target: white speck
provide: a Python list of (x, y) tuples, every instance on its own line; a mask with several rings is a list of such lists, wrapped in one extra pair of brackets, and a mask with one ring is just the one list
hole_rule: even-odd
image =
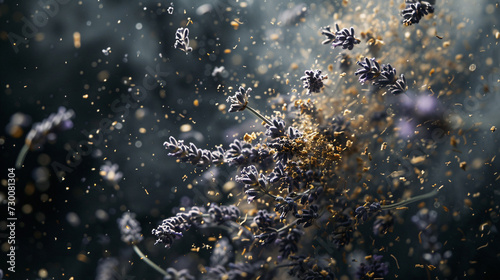
[(106, 56), (108, 56), (111, 52), (111, 47), (109, 47), (107, 48), (102, 50), (102, 53)]
[(143, 26), (142, 23), (137, 23), (135, 26), (135, 27), (137, 30), (141, 30)]

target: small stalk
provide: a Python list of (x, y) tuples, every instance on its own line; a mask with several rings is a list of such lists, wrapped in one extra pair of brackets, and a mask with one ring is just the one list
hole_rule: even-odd
[(15, 167), (18, 169), (20, 169), (22, 166), (27, 154), (29, 150), (29, 145), (25, 144), (22, 148), (16, 160)]
[(409, 204), (419, 200), (421, 200), (435, 196), (438, 192), (438, 189), (434, 189), (434, 190), (428, 193), (410, 198), (406, 200), (396, 203), (388, 205), (383, 205), (381, 206), (382, 210), (390, 210)]
[(133, 245), (134, 250), (140, 258), (150, 266), (156, 270), (163, 275), (166, 276), (168, 275), (166, 271), (161, 268), (156, 264), (144, 255), (141, 250), (136, 246), (138, 245)]
[(263, 121), (269, 125), (272, 126), (272, 122), (264, 116), (251, 107), (250, 106), (246, 106), (246, 110), (247, 109)]

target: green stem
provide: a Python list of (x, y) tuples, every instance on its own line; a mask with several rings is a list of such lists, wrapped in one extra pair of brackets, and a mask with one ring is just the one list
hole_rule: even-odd
[(168, 275), (166, 271), (161, 268), (156, 264), (144, 255), (141, 250), (136, 246), (138, 245), (133, 245), (134, 250), (140, 258), (150, 266), (156, 270), (163, 275), (166, 276)]
[(381, 206), (382, 210), (389, 210), (397, 208), (414, 202), (420, 200), (426, 199), (434, 196), (438, 193), (438, 189), (436, 188), (430, 192), (422, 195), (416, 196), (400, 202), (388, 205), (385, 205)]
[(27, 154), (29, 150), (29, 145), (25, 144), (22, 148), (16, 160), (15, 167), (18, 169), (20, 169), (22, 166)]
[(254, 114), (263, 121), (267, 123), (268, 125), (272, 126), (272, 122), (264, 116), (251, 107), (250, 106), (246, 106), (246, 110), (247, 109)]

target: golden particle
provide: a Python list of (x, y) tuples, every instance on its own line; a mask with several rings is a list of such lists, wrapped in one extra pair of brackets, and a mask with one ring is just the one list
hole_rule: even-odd
[(495, 132), (496, 131), (496, 127), (494, 126), (493, 125), (490, 129), (491, 132)]
[(200, 100), (196, 99), (193, 101), (193, 105), (196, 107), (200, 106), (199, 105), (199, 101)]
[(239, 26), (239, 23), (233, 20), (234, 21), (231, 21), (230, 25), (235, 29), (233, 30), (237, 30)]
[(188, 132), (192, 130), (192, 126), (189, 124), (183, 124), (182, 126), (181, 124), (180, 131), (183, 132)]
[(463, 162), (460, 162), (459, 166), (461, 166), (459, 167), (465, 171), (467, 166), (467, 164), (464, 160)]
[(81, 47), (81, 36), (79, 32), (74, 32), (73, 35), (74, 43), (74, 47), (78, 49), (79, 48)]

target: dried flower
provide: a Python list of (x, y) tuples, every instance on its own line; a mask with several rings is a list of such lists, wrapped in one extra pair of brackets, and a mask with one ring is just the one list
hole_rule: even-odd
[(229, 112), (236, 112), (245, 110), (247, 106), (248, 102), (249, 95), (252, 90), (252, 88), (247, 88), (246, 90), (242, 87), (240, 86), (238, 90), (235, 94), (236, 95), (228, 97), (226, 101), (230, 103), (230, 107), (228, 111)]
[(405, 92), (407, 88), (406, 81), (406, 80), (403, 74), (401, 74), (400, 78), (397, 79), (395, 83), (388, 85), (389, 92), (390, 92), (395, 95), (400, 94)]
[(113, 185), (118, 183), (123, 177), (123, 173), (119, 171), (119, 165), (115, 163), (116, 164), (112, 164), (110, 161), (106, 161), (104, 165), (101, 165), (99, 174), (102, 176), (105, 181)]
[(337, 30), (335, 34), (336, 36), (335, 40), (331, 43), (333, 48), (340, 46), (344, 49), (352, 50), (354, 46), (354, 44), (359, 44), (360, 40), (355, 38), (354, 35), (354, 28), (350, 26), (350, 29), (344, 28), (340, 31), (338, 24), (336, 24), (336, 30)]
[(121, 232), (121, 238), (123, 242), (130, 244), (135, 244), (140, 242), (144, 239), (141, 232), (142, 230), (140, 224), (135, 218), (135, 213), (125, 212), (122, 217), (117, 220), (118, 226)]
[(359, 280), (364, 280), (383, 279), (388, 273), (388, 267), (387, 263), (382, 262), (382, 255), (372, 255), (374, 256), (367, 257), (368, 263), (361, 263), (356, 274)]
[(178, 28), (176, 32), (176, 36), (175, 40), (174, 48), (179, 49), (187, 53), (192, 51), (192, 49), (189, 45), (189, 29), (187, 28)]
[(415, 0), (411, 0), (409, 1), (407, 0), (406, 7), (405, 9), (401, 11), (403, 18), (403, 24), (406, 25), (418, 24), (422, 17), (429, 14), (434, 12), (434, 8), (429, 2), (425, 1)]
[(319, 93), (323, 87), (324, 85), (322, 81), (328, 77), (325, 75), (321, 75), (321, 70), (305, 70), (305, 75), (300, 78), (303, 82), (303, 87), (308, 90), (307, 93), (309, 95), (312, 93)]
[(358, 61), (357, 64), (362, 67), (358, 69), (355, 73), (355, 75), (360, 75), (359, 78), (359, 82), (363, 85), (366, 81), (370, 81), (375, 79), (381, 74), (381, 70), (380, 66), (377, 61), (373, 58), (370, 59), (366, 58), (363, 62)]

